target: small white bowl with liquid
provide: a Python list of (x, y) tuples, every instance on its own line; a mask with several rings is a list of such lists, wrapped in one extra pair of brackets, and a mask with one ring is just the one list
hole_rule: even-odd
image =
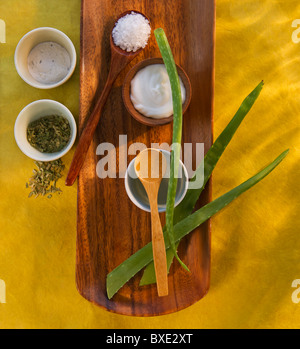
[[(76, 51), (72, 42), (68, 36), (59, 30), (51, 27), (41, 27), (32, 30), (23, 36), (16, 47), (14, 59), (16, 69), (20, 77), (28, 84), (36, 88), (43, 89), (49, 89), (54, 88), (63, 84), (70, 78), (74, 71), (76, 66)], [(62, 54), (63, 52), (68, 59), (68, 65), (66, 68), (66, 73), (62, 76), (58, 78), (58, 81), (45, 82), (44, 80), (37, 81), (31, 73), (30, 69), (28, 57), (34, 48), (41, 44), (46, 44), (55, 43), (54, 47), (48, 51), (48, 55), (40, 50), (42, 59), (36, 62), (35, 69), (39, 69), (38, 63), (41, 63), (40, 70), (41, 76), (49, 76), (56, 73), (58, 69), (62, 71), (62, 66), (54, 66), (62, 64)], [(57, 62), (55, 59), (55, 52), (53, 52), (56, 48), (60, 48), (60, 55), (57, 54)]]
[[(148, 197), (143, 185), (137, 176), (134, 167), (135, 157), (130, 163), (126, 171), (125, 176), (125, 187), (127, 194), (130, 199), (136, 206), (145, 211), (150, 212), (150, 207)], [(167, 169), (165, 174), (161, 182), (158, 194), (158, 212), (166, 212), (166, 206), (168, 186), (170, 171), (170, 161), (171, 153), (165, 150), (159, 149), (163, 154), (166, 158), (167, 162)], [(188, 172), (185, 166), (180, 159), (177, 186), (175, 201), (175, 206), (177, 206), (184, 198), (188, 188), (189, 179), (188, 178)]]

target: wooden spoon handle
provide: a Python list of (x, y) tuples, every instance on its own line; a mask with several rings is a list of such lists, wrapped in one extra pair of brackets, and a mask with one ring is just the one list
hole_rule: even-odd
[(106, 102), (114, 82), (119, 74), (125, 67), (139, 52), (131, 53), (130, 54), (122, 53), (121, 49), (118, 50), (113, 48), (112, 38), (111, 43), (112, 51), (110, 68), (106, 83), (103, 89), (102, 93), (95, 106), (89, 118), (81, 135), (72, 161), (69, 170), (65, 183), (67, 186), (71, 186), (75, 181), (78, 175), (83, 164), (97, 126), (99, 122), (102, 110)]
[(101, 113), (113, 84), (114, 80), (108, 79), (101, 95), (96, 105), (85, 126), (81, 135), (75, 152), (69, 170), (65, 183), (67, 186), (71, 186), (75, 181), (78, 175), (83, 164), (94, 134), (97, 126), (100, 119)]
[(164, 240), (163, 232), (159, 215), (157, 205), (157, 196), (153, 200), (150, 195), (149, 199), (151, 210), (151, 223), (152, 235), (153, 257), (156, 277), (158, 294), (160, 296), (164, 296), (168, 295), (167, 265), (166, 252)]

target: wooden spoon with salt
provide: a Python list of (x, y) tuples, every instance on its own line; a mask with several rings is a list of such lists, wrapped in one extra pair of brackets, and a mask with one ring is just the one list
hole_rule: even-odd
[(167, 167), (167, 162), (165, 157), (162, 152), (156, 149), (146, 149), (138, 154), (134, 163), (135, 172), (143, 185), (147, 193), (150, 205), (151, 215), (152, 244), (153, 252), (153, 257), (156, 277), (158, 294), (160, 296), (164, 296), (168, 295), (167, 265), (166, 254), (163, 232), (158, 210), (158, 205), (157, 201), (159, 188)]
[[(90, 145), (92, 141), (94, 133), (99, 122), (101, 114), (114, 82), (120, 73), (130, 61), (134, 59), (144, 48), (141, 48), (135, 52), (128, 52), (115, 45), (111, 33), (110, 37), (111, 59), (110, 68), (105, 86), (102, 93), (97, 101), (93, 110), (80, 136), (80, 138), (68, 172), (65, 184), (69, 186), (73, 185), (81, 169)], [(150, 20), (145, 15), (138, 11), (129, 10), (121, 14), (117, 19), (115, 23), (122, 17), (133, 12), (143, 15), (150, 23)]]

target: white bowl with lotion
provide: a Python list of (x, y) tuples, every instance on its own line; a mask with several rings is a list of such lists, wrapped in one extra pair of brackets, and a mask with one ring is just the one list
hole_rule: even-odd
[[(134, 119), (143, 124), (149, 126), (153, 126), (164, 125), (169, 123), (173, 121), (173, 115), (166, 117), (161, 117), (155, 118), (143, 115), (140, 111), (136, 109), (131, 96), (132, 88), (132, 82), (139, 73), (146, 68), (153, 65), (163, 65), (164, 63), (162, 58), (158, 57), (159, 58), (151, 58), (143, 60), (138, 63), (130, 69), (125, 78), (123, 83), (122, 90), (122, 95), (125, 107)], [(155, 106), (159, 101), (160, 89), (164, 89), (161, 83), (162, 79), (159, 77), (158, 79), (150, 74), (149, 75), (144, 82), (144, 84), (140, 82), (136, 84), (136, 89), (140, 93), (143, 89), (143, 93), (146, 99), (146, 94), (149, 93), (149, 86), (151, 90), (151, 84), (155, 91), (157, 85), (158, 88), (158, 98), (154, 98), (149, 104)], [(182, 113), (184, 114), (189, 106), (191, 100), (192, 90), (190, 81), (188, 76), (184, 70), (180, 66), (176, 65), (179, 77), (182, 81), (185, 92), (184, 102), (182, 106)], [(153, 78), (155, 78), (156, 82), (153, 81)]]
[[(17, 145), (23, 153), (34, 160), (47, 162), (57, 160), (67, 153), (72, 147), (76, 139), (77, 129), (76, 122), (72, 114), (66, 106), (54, 100), (43, 99), (32, 102), (22, 109), (16, 120), (14, 128), (14, 134)], [(27, 139), (27, 128), (30, 123), (44, 116), (53, 115), (53, 114), (63, 116), (70, 123), (71, 133), (70, 138), (68, 143), (61, 151), (52, 153), (43, 153), (31, 146)]]
[[(23, 36), (16, 47), (14, 58), (16, 70), (22, 79), (28, 84), (36, 88), (43, 89), (50, 89), (61, 85), (69, 79), (75, 70), (76, 64), (76, 51), (72, 42), (66, 34), (54, 28), (48, 27), (41, 27), (32, 30)], [(55, 45), (50, 48), (50, 43), (54, 43)], [(38, 58), (40, 54), (41, 59)], [(38, 76), (40, 79), (36, 80)]]
[[(130, 163), (125, 174), (125, 187), (127, 194), (130, 199), (136, 206), (145, 211), (150, 212), (150, 207), (148, 197), (143, 185), (137, 176), (134, 167), (135, 157)], [(166, 158), (167, 162), (167, 169), (160, 186), (158, 194), (158, 212), (166, 212), (166, 205), (168, 186), (170, 170), (170, 159), (171, 153), (165, 150), (159, 149), (163, 153)], [(181, 159), (179, 163), (179, 168), (177, 186), (176, 194), (175, 199), (175, 207), (182, 201), (186, 194), (188, 187), (189, 182), (187, 170)]]

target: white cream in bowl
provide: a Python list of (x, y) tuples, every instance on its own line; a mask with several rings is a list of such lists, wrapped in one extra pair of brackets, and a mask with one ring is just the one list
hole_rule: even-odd
[[(135, 109), (145, 116), (158, 119), (170, 117), (173, 113), (172, 93), (171, 89), (170, 80), (166, 68), (164, 64), (151, 64), (139, 70), (131, 81), (131, 90), (130, 97)], [(184, 103), (186, 94), (184, 84), (179, 76), (179, 80), (181, 89), (182, 104)]]

